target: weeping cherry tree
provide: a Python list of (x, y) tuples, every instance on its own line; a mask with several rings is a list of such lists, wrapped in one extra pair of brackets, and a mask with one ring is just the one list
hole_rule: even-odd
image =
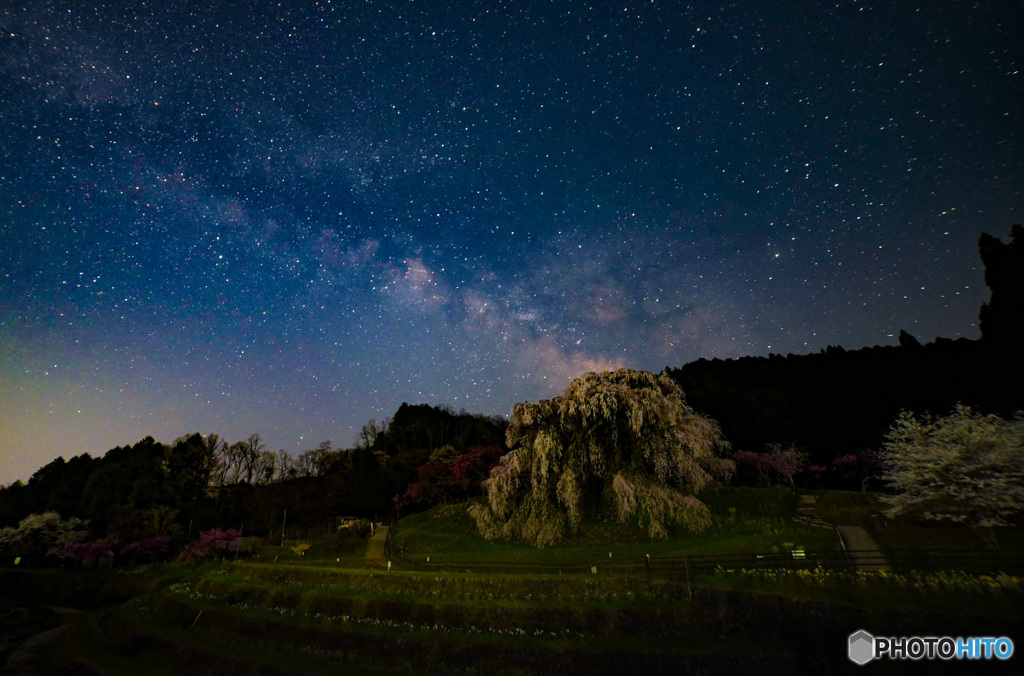
[(732, 474), (733, 463), (719, 456), (728, 449), (716, 422), (698, 414), (686, 405), (682, 391), (668, 375), (625, 369), (612, 372), (589, 373), (572, 381), (559, 398), (515, 405), (506, 438), (510, 450), (484, 483), (488, 502), (470, 507), (481, 533), (489, 539), (522, 541), (540, 547), (549, 546), (577, 531), (584, 515), (611, 513), (622, 523), (636, 521), (654, 537), (666, 537), (671, 526), (683, 526), (698, 532), (710, 525), (710, 511), (694, 494)]

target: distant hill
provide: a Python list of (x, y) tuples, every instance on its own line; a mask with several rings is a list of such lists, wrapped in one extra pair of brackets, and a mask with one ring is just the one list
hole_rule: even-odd
[[(216, 435), (187, 434), (167, 445), (148, 437), (131, 446), (117, 447), (96, 458), (84, 452), (67, 460), (60, 456), (35, 472), (27, 483), (18, 482), (0, 489), (0, 528), (15, 525), (29, 514), (52, 511), (89, 520), (94, 531), (125, 542), (161, 535), (184, 534), (214, 527), (247, 527), (248, 531), (265, 532), (281, 523), (286, 509), (289, 523), (329, 527), (338, 515), (381, 516), (392, 512), (395, 496), (404, 494), (413, 483), (426, 484), (421, 468), (429, 463), (434, 473), (448, 481), (441, 492), (422, 491), (421, 499), (409, 507), (423, 508), (438, 500), (478, 492), (479, 478), (503, 453), (506, 419), (453, 411), (448, 407), (403, 403), (390, 420), (368, 422), (360, 433), (360, 446), (350, 449), (332, 449), (329, 441), (294, 458), (283, 452), (262, 451), (258, 434), (229, 446)], [(231, 471), (230, 465), (250, 458), (265, 468), (254, 472)], [(453, 478), (442, 473), (450, 464), (462, 471)]]
[(881, 445), (886, 433), (901, 409), (943, 415), (959, 402), (985, 412), (1007, 416), (1024, 409), (1024, 228), (1014, 224), (1008, 245), (985, 233), (978, 242), (991, 297), (980, 312), (981, 340), (942, 339), (923, 345), (906, 332), (901, 332), (899, 346), (878, 346), (852, 350), (831, 346), (816, 354), (701, 360), (667, 371), (683, 388), (690, 406), (718, 420), (735, 450), (762, 450), (767, 443), (794, 443), (816, 463), (829, 463), (835, 456)]

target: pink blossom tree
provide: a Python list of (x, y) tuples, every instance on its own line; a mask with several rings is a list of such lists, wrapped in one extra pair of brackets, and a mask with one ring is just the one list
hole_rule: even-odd
[(202, 533), (199, 539), (188, 544), (178, 557), (179, 561), (195, 561), (236, 551), (240, 540), (240, 531), (232, 529), (225, 531), (217, 529), (213, 529)]

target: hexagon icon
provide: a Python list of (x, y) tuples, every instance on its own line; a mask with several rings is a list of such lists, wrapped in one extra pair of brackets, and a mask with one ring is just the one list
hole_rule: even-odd
[(863, 630), (860, 630), (850, 635), (848, 641), (848, 655), (850, 660), (859, 665), (863, 665), (873, 659), (874, 655), (874, 636)]

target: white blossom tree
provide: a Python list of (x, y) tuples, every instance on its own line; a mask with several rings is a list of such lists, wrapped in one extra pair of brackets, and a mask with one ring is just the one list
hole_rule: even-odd
[(666, 537), (670, 526), (681, 525), (699, 531), (710, 525), (710, 511), (694, 494), (731, 474), (733, 463), (718, 456), (728, 448), (716, 422), (699, 415), (686, 405), (681, 388), (667, 375), (624, 369), (615, 372), (589, 373), (572, 381), (561, 396), (535, 403), (516, 404), (506, 439), (511, 449), (486, 479), (487, 503), (470, 506), (481, 534), (490, 539), (517, 540), (541, 547), (552, 545), (577, 530), (586, 513), (611, 512), (622, 522), (637, 521), (654, 537)]
[(884, 476), (898, 492), (889, 499), (888, 515), (913, 514), (927, 519), (946, 520), (984, 529), (1008, 524), (1007, 518), (1024, 509), (1024, 418), (1019, 414), (1011, 421), (992, 415), (981, 415), (959, 404), (949, 416), (935, 418), (924, 416), (919, 418), (908, 412), (902, 413), (886, 436), (887, 440), (880, 455), (887, 466)]
[(58, 512), (49, 511), (29, 515), (20, 521), (17, 528), (8, 527), (0, 529), (0, 553), (41, 557), (53, 551), (58, 551), (66, 545), (84, 539), (88, 533), (88, 522), (76, 517), (71, 517), (64, 521)]

